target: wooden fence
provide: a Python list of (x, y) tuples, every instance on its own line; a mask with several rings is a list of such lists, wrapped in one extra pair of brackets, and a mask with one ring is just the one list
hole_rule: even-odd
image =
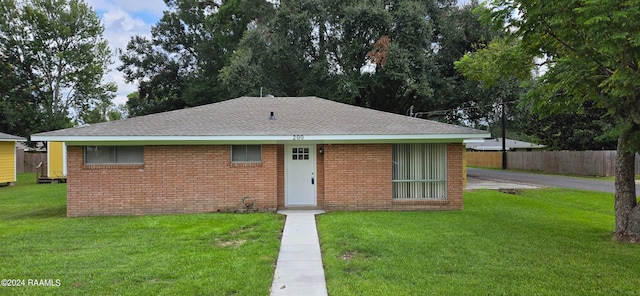
[(480, 167), (485, 168), (502, 168), (502, 152), (466, 152), (466, 161), (468, 166)]
[(22, 150), (24, 149), (16, 149), (16, 165), (17, 173), (32, 172), (30, 173), (36, 172), (36, 168), (41, 161), (45, 166), (47, 161), (47, 156), (46, 152), (36, 151), (38, 152), (26, 151)]
[[(570, 174), (592, 176), (611, 176), (615, 175), (615, 165), (616, 151), (607, 151), (528, 151), (507, 152), (507, 168), (510, 169), (532, 171), (537, 171), (549, 173)], [(502, 152), (467, 152), (467, 165), (488, 168), (502, 168)], [(640, 156), (636, 155), (636, 159), (635, 170), (636, 174), (640, 174)]]

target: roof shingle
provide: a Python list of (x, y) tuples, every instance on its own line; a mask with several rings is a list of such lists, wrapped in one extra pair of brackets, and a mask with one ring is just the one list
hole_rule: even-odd
[[(426, 120), (359, 107), (315, 97), (242, 97), (236, 99), (190, 108), (131, 118), (123, 120), (82, 126), (33, 135), (37, 137), (62, 136), (83, 136), (87, 137), (102, 136), (228, 136), (277, 136), (303, 134), (308, 135), (388, 135), (461, 134), (484, 135), (486, 132), (469, 128)], [(270, 112), (274, 112), (276, 120), (270, 120)]]

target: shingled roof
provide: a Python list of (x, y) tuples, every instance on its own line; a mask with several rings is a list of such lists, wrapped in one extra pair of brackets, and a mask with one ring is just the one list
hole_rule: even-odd
[(27, 140), (21, 137), (12, 135), (0, 132), (0, 141), (25, 141)]
[[(36, 134), (31, 137), (35, 141), (127, 141), (133, 140), (146, 141), (170, 141), (273, 140), (290, 140), (293, 135), (303, 135), (305, 140), (323, 140), (410, 139), (452, 139), (483, 138), (489, 136), (486, 132), (464, 127), (404, 116), (350, 105), (315, 97), (242, 97), (217, 103), (104, 123), (94, 124)], [(271, 111), (275, 118), (271, 119)]]

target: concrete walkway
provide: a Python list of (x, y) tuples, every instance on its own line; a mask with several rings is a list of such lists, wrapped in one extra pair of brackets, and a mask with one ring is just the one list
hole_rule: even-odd
[(293, 295), (324, 296), (328, 295), (315, 219), (315, 215), (323, 213), (323, 211), (317, 210), (285, 210), (277, 212), (287, 216), (281, 242), (281, 247), (280, 249), (270, 294), (275, 296), (286, 295)]
[(498, 190), (509, 190), (530, 189), (534, 189), (542, 187), (530, 184), (525, 184), (518, 182), (512, 182), (501, 180), (490, 180), (482, 179), (475, 177), (468, 176), (467, 181), (467, 190), (485, 189)]

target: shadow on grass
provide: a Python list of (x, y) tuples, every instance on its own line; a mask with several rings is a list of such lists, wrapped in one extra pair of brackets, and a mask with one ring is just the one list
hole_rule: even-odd
[(20, 213), (20, 214), (1, 217), (0, 220), (13, 221), (15, 220), (34, 219), (61, 218), (66, 217), (66, 205), (60, 205), (62, 206), (52, 207), (48, 208), (34, 211)]

